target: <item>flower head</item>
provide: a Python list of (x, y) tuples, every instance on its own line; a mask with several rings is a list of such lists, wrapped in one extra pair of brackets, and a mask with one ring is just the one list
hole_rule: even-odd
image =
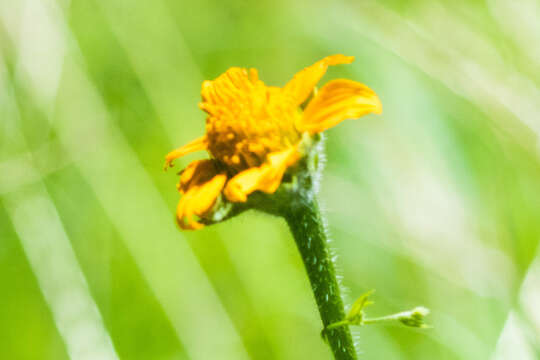
[[(204, 81), (201, 88), (202, 101), (198, 106), (207, 113), (205, 135), (167, 154), (166, 167), (172, 166), (175, 159), (195, 151), (206, 150), (210, 155), (210, 159), (194, 161), (181, 173), (178, 189), (182, 195), (177, 208), (177, 221), (183, 229), (198, 229), (204, 225), (194, 217), (203, 219), (215, 209), (218, 203), (244, 203), (253, 192), (259, 191), (270, 194), (275, 192), (281, 184), (283, 177), (306, 153), (301, 144), (306, 136), (312, 137), (346, 119), (353, 119), (369, 113), (381, 113), (382, 107), (376, 93), (363, 84), (351, 80), (339, 79), (328, 82), (314, 95), (315, 87), (330, 65), (347, 64), (353, 62), (353, 57), (333, 54), (300, 71), (282, 88), (265, 85), (259, 78), (257, 70), (232, 67), (213, 81)], [(301, 105), (313, 94), (312, 98), (302, 111)]]

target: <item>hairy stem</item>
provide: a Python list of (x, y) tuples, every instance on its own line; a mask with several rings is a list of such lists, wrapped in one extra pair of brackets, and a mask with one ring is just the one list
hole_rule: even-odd
[[(328, 246), (328, 238), (324, 226), (318, 203), (314, 197), (310, 197), (283, 211), (283, 215), (286, 220), (293, 235), (305, 266), (324, 327), (340, 321), (345, 318), (344, 308), (339, 286)], [(326, 330), (326, 337), (336, 360), (347, 360), (358, 359), (350, 331), (348, 325)]]

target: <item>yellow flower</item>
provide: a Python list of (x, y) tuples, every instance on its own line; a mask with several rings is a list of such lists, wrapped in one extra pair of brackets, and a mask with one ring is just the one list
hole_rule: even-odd
[(281, 183), (283, 175), (303, 156), (299, 145), (304, 133), (312, 136), (336, 125), (346, 119), (356, 118), (369, 113), (381, 113), (382, 107), (379, 99), (373, 90), (360, 83), (344, 79), (332, 80), (322, 87), (311, 99), (302, 112), (301, 106), (314, 91), (316, 85), (330, 65), (347, 64), (352, 62), (354, 58), (341, 55), (333, 55), (325, 58), (299, 72), (282, 88), (265, 85), (258, 77), (257, 70), (232, 67), (213, 81), (204, 81), (201, 88), (202, 101), (198, 106), (208, 114), (205, 135), (173, 151), (166, 155), (166, 167), (173, 166), (172, 161), (191, 152), (202, 150), (209, 151), (210, 159), (194, 161), (181, 173), (178, 189), (182, 195), (177, 208), (177, 221), (183, 229), (197, 229), (204, 226), (193, 217), (203, 217), (211, 211), (217, 200), (223, 197), (229, 202), (245, 202), (250, 194), (256, 191), (274, 193)]

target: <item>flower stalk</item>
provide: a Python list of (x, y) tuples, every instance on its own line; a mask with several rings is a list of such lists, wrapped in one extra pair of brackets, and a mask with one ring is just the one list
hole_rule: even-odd
[[(308, 275), (324, 328), (345, 318), (344, 307), (334, 266), (328, 245), (328, 237), (316, 198), (313, 196), (300, 202), (296, 202), (296, 206), (289, 208), (283, 215), (293, 235)], [(348, 360), (357, 359), (357, 355), (353, 340), (348, 326), (342, 326), (327, 330), (325, 336), (336, 360)]]
[(346, 317), (334, 266), (328, 245), (328, 238), (316, 196), (324, 156), (322, 133), (347, 119), (355, 119), (371, 113), (381, 114), (382, 105), (376, 93), (364, 84), (349, 79), (334, 79), (315, 91), (315, 87), (330, 66), (352, 63), (354, 57), (335, 54), (324, 58), (298, 72), (282, 87), (268, 86), (259, 78), (257, 70), (233, 67), (213, 80), (203, 81), (201, 88), (202, 101), (198, 106), (207, 113), (205, 135), (168, 153), (165, 158), (165, 168), (172, 167), (174, 160), (196, 151), (207, 151), (211, 158), (194, 161), (181, 171), (177, 189), (181, 195), (176, 212), (177, 223), (182, 229), (194, 230), (229, 219), (247, 210), (254, 209), (284, 218), (293, 234), (310, 282), (323, 324), (323, 332), (336, 360), (356, 360), (357, 354), (349, 328), (350, 322), (343, 322)]

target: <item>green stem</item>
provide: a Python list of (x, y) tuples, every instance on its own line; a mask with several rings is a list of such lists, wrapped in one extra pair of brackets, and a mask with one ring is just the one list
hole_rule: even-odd
[(391, 321), (398, 321), (400, 318), (401, 313), (396, 314), (373, 318), (369, 318), (365, 319), (362, 321), (362, 325), (367, 325), (374, 324), (382, 322)]
[[(323, 324), (324, 328), (345, 318), (344, 308), (334, 267), (328, 247), (328, 237), (324, 227), (323, 221), (316, 198), (310, 197), (284, 210), (283, 214), (294, 237), (306, 269)], [(356, 360), (357, 356), (350, 330), (348, 326), (342, 326), (326, 330), (326, 337), (336, 360)]]

